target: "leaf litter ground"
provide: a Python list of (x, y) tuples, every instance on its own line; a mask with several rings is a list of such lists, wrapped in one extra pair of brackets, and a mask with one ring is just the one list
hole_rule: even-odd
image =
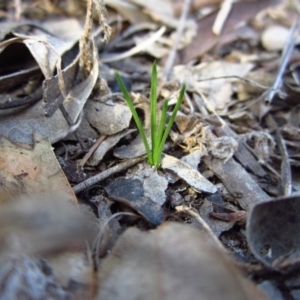
[[(1, 183), (0, 280), (1, 284), (0, 299), (15, 299), (24, 294), (30, 299), (50, 298), (61, 299), (237, 299), (300, 299), (299, 282), (299, 139), (299, 96), (298, 53), (299, 31), (298, 4), (282, 1), (247, 2), (213, 1), (209, 5), (204, 1), (122, 1), (91, 1), (40, 1), (38, 8), (30, 1), (14, 1), (14, 7), (1, 3), (0, 80), (0, 177)], [(168, 99), (169, 113), (174, 108), (182, 85), (186, 83), (186, 92), (163, 152), (160, 169), (148, 166), (144, 146), (114, 75), (118, 71), (143, 122), (146, 137), (151, 140), (150, 94), (151, 64), (156, 59), (158, 66), (158, 118), (164, 99)]]

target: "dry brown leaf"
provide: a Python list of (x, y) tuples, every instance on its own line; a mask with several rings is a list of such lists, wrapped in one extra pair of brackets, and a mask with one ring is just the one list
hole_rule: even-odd
[(76, 197), (65, 176), (53, 152), (53, 149), (49, 141), (44, 139), (38, 134), (34, 134), (34, 148), (29, 150), (18, 146), (12, 143), (4, 137), (1, 137), (0, 142), (0, 177), (1, 187), (0, 192), (5, 193), (14, 193), (30, 195), (45, 193), (58, 190), (68, 198), (75, 202), (77, 201)]
[(198, 230), (185, 225), (173, 223), (166, 223), (154, 231), (144, 232), (132, 227), (124, 233), (114, 247), (109, 257), (104, 260), (99, 271), (97, 300), (108, 299), (115, 300), (119, 299), (125, 300), (150, 299), (163, 300), (170, 299), (174, 300), (181, 299), (212, 299), (216, 300), (227, 299), (235, 300), (248, 299), (267, 299), (262, 292), (258, 291), (252, 284), (243, 278), (210, 238)]

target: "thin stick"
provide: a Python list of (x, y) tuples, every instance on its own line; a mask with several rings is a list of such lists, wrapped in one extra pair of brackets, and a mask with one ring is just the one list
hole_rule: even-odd
[(196, 219), (202, 226), (205, 231), (209, 234), (221, 251), (224, 251), (225, 249), (223, 245), (213, 232), (209, 226), (206, 222), (199, 214), (196, 210), (190, 207), (184, 206), (186, 205), (176, 206), (175, 208), (177, 212), (187, 214)]
[(111, 221), (121, 216), (132, 216), (141, 218), (142, 217), (138, 215), (133, 213), (127, 212), (120, 212), (111, 216), (105, 221), (103, 225), (100, 229), (96, 237), (92, 246), (92, 253), (95, 254), (96, 267), (100, 266), (99, 265), (99, 259), (98, 254), (100, 247), (101, 241), (103, 237), (105, 229), (106, 229)]
[(146, 156), (141, 156), (141, 157), (130, 159), (127, 160), (96, 175), (92, 177), (91, 177), (84, 181), (74, 186), (73, 189), (76, 194), (105, 179), (116, 173), (120, 172), (127, 169), (132, 166), (144, 160)]
[(183, 31), (186, 21), (191, 4), (191, 0), (185, 0), (184, 5), (180, 19), (179, 26), (177, 27), (176, 34), (176, 39), (174, 43), (173, 47), (169, 54), (168, 58), (166, 62), (164, 71), (164, 75), (167, 81), (170, 79), (171, 71), (172, 67), (173, 67), (179, 43), (183, 33)]
[(95, 143), (89, 150), (81, 160), (79, 164), (79, 166), (82, 166), (83, 167), (88, 160), (95, 151), (99, 146), (105, 139), (108, 136), (104, 135), (103, 135), (98, 138), (98, 139)]
[(224, 0), (218, 13), (216, 17), (215, 21), (213, 25), (212, 30), (215, 35), (220, 35), (221, 32), (232, 8), (232, 4), (233, 0)]
[(268, 91), (266, 96), (265, 97), (265, 104), (270, 105), (275, 95), (280, 89), (282, 85), (282, 77), (290, 58), (295, 46), (295, 33), (297, 28), (298, 30), (300, 22), (300, 17), (298, 17), (294, 22), (294, 23), (290, 30), (288, 38), (283, 51), (282, 54), (278, 71), (274, 82), (272, 88)]
[(100, 61), (103, 62), (111, 62), (127, 58), (128, 57), (132, 56), (142, 51), (143, 51), (153, 43), (159, 39), (164, 33), (166, 31), (166, 27), (164, 26), (163, 26), (155, 33), (148, 39), (144, 42), (123, 53), (122, 54), (111, 57), (100, 57)]

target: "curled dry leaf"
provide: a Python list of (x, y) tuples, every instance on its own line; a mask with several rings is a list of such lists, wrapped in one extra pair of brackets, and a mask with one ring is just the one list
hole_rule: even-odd
[(80, 35), (74, 36), (69, 40), (65, 39), (63, 40), (55, 36), (45, 32), (40, 29), (36, 28), (31, 30), (29, 34), (25, 33), (20, 30), (15, 31), (14, 34), (19, 37), (23, 38), (25, 44), (28, 48), (38, 64), (45, 78), (50, 78), (53, 74), (55, 70), (56, 64), (59, 60), (61, 55), (62, 55), (72, 47), (79, 39)]
[(109, 256), (103, 262), (99, 271), (97, 300), (108, 299), (117, 300), (158, 299), (156, 300), (169, 299), (175, 300), (180, 299), (229, 299), (233, 300), (248, 299), (268, 299), (255, 286), (242, 277), (236, 269), (208, 236), (196, 229), (188, 226), (174, 223), (166, 223), (156, 230), (149, 232), (143, 232), (135, 228), (128, 229), (119, 239)]
[[(83, 81), (78, 84), (73, 86), (69, 92), (63, 103), (66, 110), (74, 123), (76, 123), (81, 112), (95, 85), (98, 78), (99, 70), (99, 65), (97, 48), (95, 44), (94, 40), (91, 40), (91, 47), (89, 55), (92, 57), (92, 68), (89, 73)], [(77, 76), (81, 76), (80, 72)], [(81, 57), (83, 54), (81, 52)]]
[(255, 257), (268, 266), (278, 268), (282, 262), (287, 264), (294, 259), (299, 257), (300, 233), (299, 235), (300, 213), (300, 199), (299, 195), (293, 195), (293, 196), (269, 200), (254, 206), (249, 216), (247, 226), (247, 237), (249, 245)]

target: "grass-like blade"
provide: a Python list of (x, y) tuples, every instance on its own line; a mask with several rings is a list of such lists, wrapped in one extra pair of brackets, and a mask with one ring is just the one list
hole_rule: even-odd
[(118, 83), (126, 101), (129, 107), (136, 124), (139, 132), (143, 141), (147, 154), (148, 160), (150, 165), (153, 165), (153, 160), (152, 153), (149, 146), (143, 127), (136, 111), (134, 107), (133, 103), (127, 90), (119, 74), (116, 71), (115, 75)]
[(177, 113), (183, 100), (184, 95), (186, 87), (185, 83), (181, 88), (180, 93), (178, 99), (172, 114), (170, 118), (167, 126), (165, 130), (162, 138), (160, 142), (158, 150), (159, 156), (161, 155), (163, 147), (165, 143), (171, 129), (173, 123), (175, 119)]
[(150, 97), (150, 105), (151, 129), (151, 134), (152, 150), (153, 150), (159, 145), (156, 145), (157, 141), (156, 139), (157, 125), (157, 116), (156, 112), (157, 108), (157, 71), (156, 62), (155, 60), (152, 66), (151, 86)]

